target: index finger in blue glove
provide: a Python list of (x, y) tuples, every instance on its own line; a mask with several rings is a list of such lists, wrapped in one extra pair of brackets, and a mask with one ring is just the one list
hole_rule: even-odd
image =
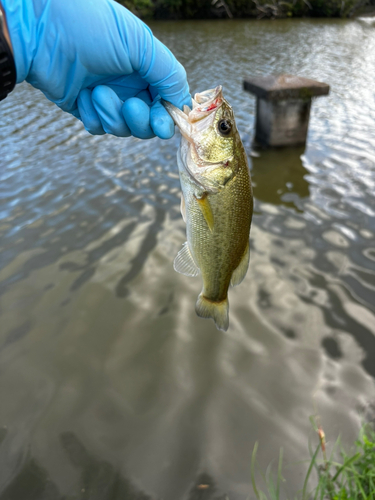
[(130, 130), (122, 114), (122, 107), (123, 103), (114, 91), (106, 85), (99, 85), (92, 90), (92, 101), (95, 109), (100, 119), (100, 121), (105, 132), (120, 137), (127, 137), (131, 135)]
[(86, 130), (90, 133), (94, 135), (102, 135), (105, 133), (102, 126), (100, 119), (92, 101), (92, 91), (88, 89), (83, 89), (78, 96), (77, 103), (80, 117), (83, 123)]

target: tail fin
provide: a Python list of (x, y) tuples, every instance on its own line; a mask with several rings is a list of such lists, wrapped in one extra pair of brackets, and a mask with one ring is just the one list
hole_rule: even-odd
[(229, 306), (227, 298), (219, 302), (215, 302), (208, 299), (201, 293), (198, 297), (195, 309), (198, 316), (204, 318), (210, 318), (214, 319), (217, 328), (223, 331), (227, 331), (229, 324)]

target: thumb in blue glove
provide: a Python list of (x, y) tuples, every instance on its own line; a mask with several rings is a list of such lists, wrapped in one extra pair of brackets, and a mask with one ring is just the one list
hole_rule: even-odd
[(156, 136), (166, 140), (174, 135), (174, 125), (172, 120), (160, 102), (160, 97), (180, 108), (185, 104), (192, 105), (185, 70), (168, 49), (155, 37), (147, 26), (124, 7), (111, 0), (12, 0), (1, 0), (5, 11), (16, 63), (17, 84), (25, 80), (42, 92), (62, 109), (81, 119), (86, 129), (93, 134), (109, 133), (121, 137), (132, 135), (144, 139)]

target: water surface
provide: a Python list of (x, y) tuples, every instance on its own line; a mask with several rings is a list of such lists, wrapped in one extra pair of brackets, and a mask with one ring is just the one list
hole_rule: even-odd
[(179, 212), (180, 190), (175, 158), (179, 136), (169, 141), (91, 137), (75, 119), (62, 112), (25, 83), (0, 104), (0, 237), (0, 500), (87, 499), (172, 500), (253, 498), (250, 482), (250, 458), (255, 441), (259, 441), (259, 471), (263, 472), (284, 447), (286, 494), (293, 495), (301, 488), (308, 455), (308, 438), (313, 438), (308, 417), (317, 412), (331, 445), (340, 433), (348, 447), (353, 443), (362, 421), (375, 415), (375, 109), (373, 77), (375, 73), (375, 27), (368, 21), (288, 20), (270, 22), (240, 21), (152, 23), (152, 28), (185, 65), (193, 93), (223, 83), (225, 95), (233, 105), (245, 147), (250, 154), (256, 102), (241, 89), (243, 76), (285, 72), (321, 80), (331, 85), (331, 95), (314, 101), (307, 148), (265, 152), (251, 159), (256, 207), (251, 232), (251, 265), (244, 283), (230, 292), (231, 327), (226, 334), (216, 330), (213, 322), (195, 317), (194, 304), (202, 283), (173, 272), (172, 261), (185, 239), (185, 228)]

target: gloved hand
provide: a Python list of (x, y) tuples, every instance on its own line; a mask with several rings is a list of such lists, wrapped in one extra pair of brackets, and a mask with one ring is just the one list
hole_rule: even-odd
[(86, 129), (93, 134), (109, 133), (122, 137), (132, 135), (144, 139), (158, 136), (164, 139), (172, 137), (174, 132), (174, 123), (160, 102), (160, 97), (181, 108), (185, 104), (191, 105), (191, 99), (184, 69), (167, 48), (155, 37), (147, 26), (125, 8), (112, 0), (0, 0), (5, 11), (17, 69), (17, 83), (25, 80), (42, 92), (62, 109), (81, 119)]

